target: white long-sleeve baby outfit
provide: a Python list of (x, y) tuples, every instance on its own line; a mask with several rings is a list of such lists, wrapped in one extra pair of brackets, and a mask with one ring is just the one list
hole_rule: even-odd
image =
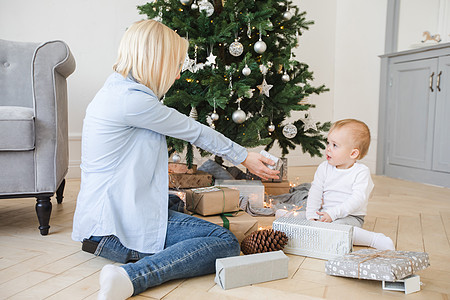
[(347, 169), (338, 169), (325, 161), (319, 165), (314, 177), (307, 201), (306, 214), (306, 219), (317, 219), (320, 217), (315, 213), (321, 209), (329, 214), (333, 221), (351, 215), (362, 216), (366, 215), (369, 196), (374, 186), (368, 167), (360, 163), (356, 163), (351, 167)]

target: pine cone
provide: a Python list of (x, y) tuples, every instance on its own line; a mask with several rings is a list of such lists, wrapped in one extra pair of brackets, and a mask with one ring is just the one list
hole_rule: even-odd
[(245, 255), (249, 254), (262, 253), (266, 252), (282, 250), (287, 244), (288, 238), (284, 232), (279, 231), (275, 231), (272, 229), (262, 230), (256, 231), (252, 233), (243, 240), (241, 244), (241, 250)]

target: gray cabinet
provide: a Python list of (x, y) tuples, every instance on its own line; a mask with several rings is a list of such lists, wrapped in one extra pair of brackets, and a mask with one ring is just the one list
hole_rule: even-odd
[(382, 56), (382, 68), (377, 159), (377, 174), (382, 174), (393, 177), (443, 186), (450, 187), (450, 44), (444, 44), (438, 46), (395, 53)]

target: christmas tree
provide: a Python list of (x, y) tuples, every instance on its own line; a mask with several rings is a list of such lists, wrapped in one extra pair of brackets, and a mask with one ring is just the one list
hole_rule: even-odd
[[(313, 79), (313, 74), (308, 69), (308, 65), (294, 59), (293, 49), (298, 46), (298, 40), (304, 30), (314, 23), (305, 19), (305, 14), (289, 1), (263, 0), (216, 0), (212, 3), (206, 0), (157, 0), (138, 7), (140, 13), (157, 20), (176, 30), (179, 35), (187, 38), (190, 44), (190, 49), (182, 70), (181, 77), (166, 94), (163, 100), (166, 105), (174, 108), (212, 127), (234, 141), (245, 147), (251, 148), (263, 145), (268, 152), (277, 140), (283, 156), (300, 144), (303, 151), (313, 156), (321, 156), (320, 150), (325, 148), (325, 137), (322, 132), (328, 131), (330, 124), (314, 122), (308, 110), (314, 105), (307, 103), (307, 97), (313, 93), (318, 94), (327, 91), (326, 86), (313, 87), (310, 83)], [(168, 137), (169, 154), (186, 150), (186, 160), (190, 166), (193, 160), (193, 149), (191, 144)], [(286, 121), (292, 111), (305, 111), (304, 117), (293, 122)], [(202, 155), (208, 155), (200, 149)], [(215, 160), (221, 162), (220, 158)]]

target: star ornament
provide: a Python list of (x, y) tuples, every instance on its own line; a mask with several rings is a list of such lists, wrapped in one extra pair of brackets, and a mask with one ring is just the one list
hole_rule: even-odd
[(192, 73), (193, 71), (193, 67), (195, 63), (195, 60), (189, 58), (188, 54), (186, 54), (186, 57), (181, 71), (183, 72), (187, 70), (191, 71)]
[(216, 57), (218, 56), (214, 56), (212, 52), (211, 52), (209, 56), (207, 58), (207, 63), (206, 61), (205, 65), (212, 65), (216, 64)]
[(316, 121), (309, 116), (307, 118), (306, 115), (304, 119), (302, 119), (302, 120), (304, 124), (304, 131), (306, 131), (310, 129), (317, 130)]
[(265, 79), (264, 77), (262, 84), (257, 86), (257, 87), (260, 91), (260, 94), (265, 94), (268, 98), (269, 96), (269, 90), (274, 86), (272, 85), (267, 84), (266, 80)]

